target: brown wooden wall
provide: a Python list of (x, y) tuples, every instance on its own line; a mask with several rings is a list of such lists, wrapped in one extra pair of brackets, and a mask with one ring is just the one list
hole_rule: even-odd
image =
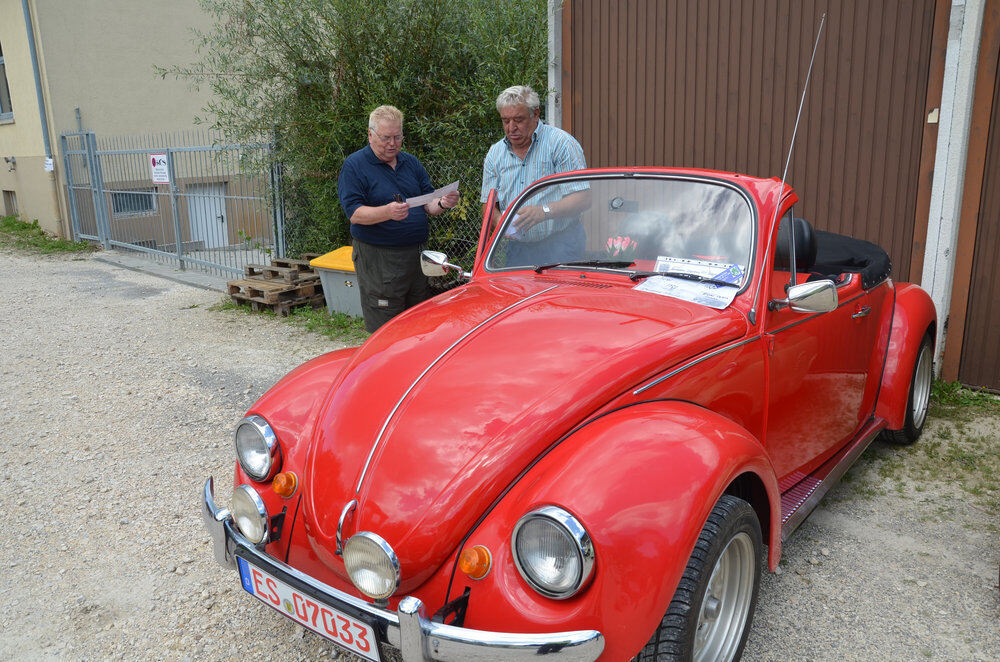
[[(965, 319), (959, 380), (966, 385), (986, 387), (1000, 392), (1000, 344), (997, 340), (997, 331), (1000, 327), (1000, 261), (1000, 65), (997, 52), (997, 30), (994, 26), (992, 38), (984, 40), (984, 50), (990, 50), (985, 55), (990, 58), (994, 74), (993, 91), (979, 212), (977, 221), (974, 246), (963, 246), (960, 240), (958, 251), (973, 251), (972, 272), (967, 310)], [(989, 6), (994, 15), (991, 23), (996, 26), (1000, 3), (992, 2)], [(955, 325), (955, 330), (960, 332), (962, 327)]]
[(917, 222), (918, 186), (921, 179), (921, 161), (935, 10), (939, 0), (623, 0), (566, 0), (563, 7), (563, 127), (580, 139), (590, 166), (643, 165), (689, 166), (738, 171), (760, 176), (781, 176), (816, 33), (824, 7), (828, 11), (787, 180), (801, 196), (798, 212), (817, 227), (874, 241), (890, 252), (895, 280), (909, 279), (915, 222), (925, 224), (917, 231), (918, 243), (926, 226), (926, 214)]

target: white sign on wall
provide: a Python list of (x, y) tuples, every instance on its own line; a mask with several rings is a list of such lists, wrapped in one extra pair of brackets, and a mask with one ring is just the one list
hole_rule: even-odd
[(151, 175), (153, 183), (160, 183), (169, 184), (170, 182), (166, 153), (150, 154)]

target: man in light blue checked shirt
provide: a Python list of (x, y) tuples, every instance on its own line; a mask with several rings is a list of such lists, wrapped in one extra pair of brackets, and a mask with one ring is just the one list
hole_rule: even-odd
[[(494, 223), (502, 211), (534, 181), (545, 176), (586, 167), (584, 153), (578, 141), (565, 131), (541, 122), (538, 94), (529, 86), (513, 86), (503, 91), (497, 98), (496, 104), (506, 136), (491, 147), (485, 159), (481, 197), (484, 207), (491, 189), (497, 190), (497, 205), (494, 211)], [(507, 233), (510, 240), (507, 250), (507, 265), (534, 265), (556, 261), (580, 259), (587, 238), (577, 216), (590, 205), (587, 184), (568, 183), (561, 186), (551, 186), (544, 189), (529, 204), (521, 206)]]

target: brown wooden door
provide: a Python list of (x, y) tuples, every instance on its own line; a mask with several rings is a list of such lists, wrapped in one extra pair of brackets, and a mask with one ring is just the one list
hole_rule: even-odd
[(828, 12), (787, 180), (802, 199), (797, 207), (815, 227), (873, 241), (890, 253), (895, 281), (919, 279), (910, 269), (915, 242), (920, 250), (927, 217), (918, 212), (920, 185), (929, 187), (930, 173), (921, 171), (932, 62), (936, 14), (948, 9), (940, 0), (659, 0), (566, 0), (563, 6), (563, 124), (583, 145), (589, 166), (653, 165), (702, 167), (781, 177), (816, 32), (824, 8)]
[(1000, 66), (998, 66), (996, 76), (987, 144), (987, 151), (975, 243), (972, 249), (974, 253), (968, 305), (965, 322), (959, 380), (966, 385), (987, 388), (1000, 391)]

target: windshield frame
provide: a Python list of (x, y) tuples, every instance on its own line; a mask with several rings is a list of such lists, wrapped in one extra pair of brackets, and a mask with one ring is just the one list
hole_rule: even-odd
[[(495, 252), (504, 235), (505, 229), (512, 217), (510, 212), (520, 207), (522, 201), (535, 195), (538, 190), (558, 183), (583, 180), (589, 181), (615, 179), (672, 180), (693, 182), (725, 187), (739, 194), (750, 211), (751, 237), (747, 268), (743, 282), (735, 296), (742, 294), (755, 279), (755, 265), (758, 249), (757, 244), (760, 224), (758, 210), (753, 198), (743, 186), (725, 179), (708, 175), (677, 173), (665, 173), (629, 170), (605, 172), (569, 173), (554, 175), (538, 180), (523, 191), (502, 214), (502, 220), (496, 230), (482, 263), (483, 272), (491, 274), (530, 271), (537, 265), (521, 265), (510, 267), (489, 267)], [(621, 268), (575, 265), (577, 266), (554, 266), (551, 270), (567, 270), (623, 274), (627, 275), (644, 270), (629, 268)]]

